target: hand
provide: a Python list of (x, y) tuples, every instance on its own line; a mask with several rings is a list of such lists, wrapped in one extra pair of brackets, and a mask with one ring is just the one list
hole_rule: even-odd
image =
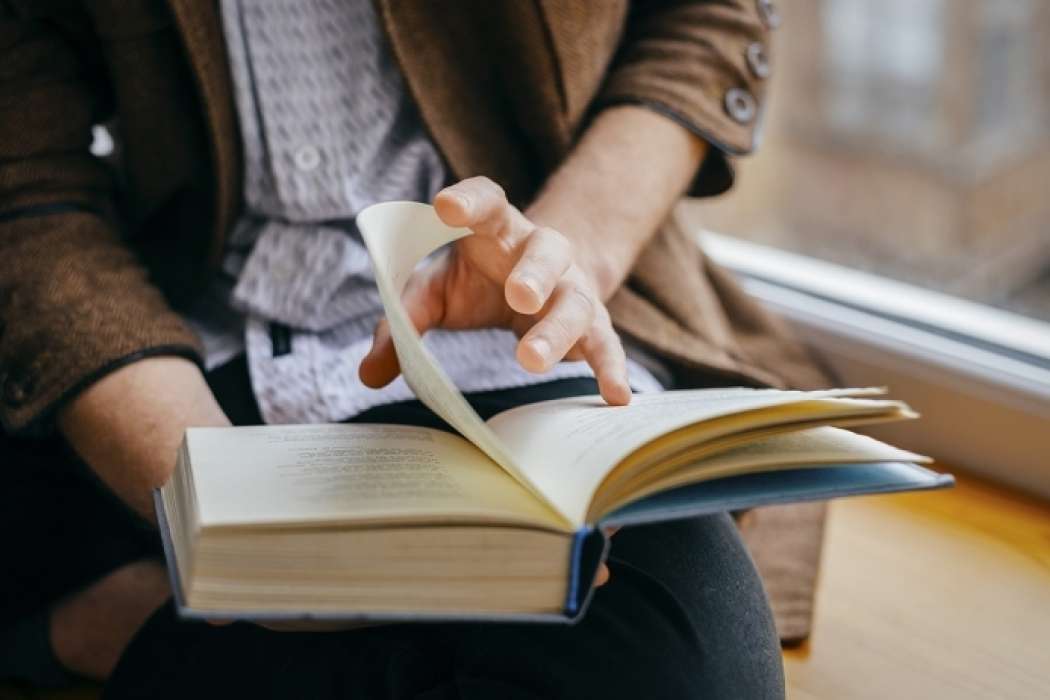
[[(597, 570), (595, 575), (594, 586), (596, 588), (605, 585), (610, 579), (610, 572), (606, 562), (602, 562)], [(610, 539), (620, 528), (616, 527), (605, 528), (605, 536)]]
[[(473, 177), (444, 189), (435, 197), (434, 206), (439, 218), (449, 226), (470, 228), (474, 234), (457, 240), (450, 249), (425, 268), (416, 272), (406, 287), (402, 301), (420, 334), (432, 328), (463, 329), (502, 327), (513, 329), (521, 339), (516, 350), (517, 361), (528, 371), (541, 374), (563, 359), (586, 360), (596, 375), (601, 395), (611, 405), (626, 405), (631, 399), (624, 352), (585, 261), (575, 260), (571, 243), (564, 235), (552, 229), (535, 225), (507, 200), (501, 188), (486, 177)], [(372, 348), (360, 366), (360, 377), (367, 386), (382, 387), (397, 377), (400, 371), (386, 321), (377, 326)]]

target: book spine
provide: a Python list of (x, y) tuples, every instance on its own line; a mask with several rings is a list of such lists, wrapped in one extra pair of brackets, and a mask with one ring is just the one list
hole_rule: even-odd
[(583, 547), (586, 540), (591, 531), (589, 528), (581, 528), (575, 532), (570, 551), (569, 574), (567, 598), (565, 605), (565, 614), (572, 618), (579, 611), (580, 603), (579, 589), (580, 585)]

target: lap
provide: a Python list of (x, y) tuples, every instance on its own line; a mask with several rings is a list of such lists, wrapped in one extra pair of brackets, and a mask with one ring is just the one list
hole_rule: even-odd
[(69, 593), (81, 588), (123, 564), (148, 556), (159, 556), (160, 548), (155, 531), (120, 503), (68, 449), (57, 440), (17, 440), (0, 436), (0, 531), (3, 542), (5, 564), (0, 567), (0, 629), (20, 617), (33, 614)]
[(192, 694), (230, 692), (258, 697), (553, 698), (624, 698), (783, 697), (779, 651), (761, 584), (728, 516), (719, 515), (622, 530), (614, 539), (610, 563), (613, 579), (598, 591), (586, 616), (575, 626), (519, 624), (466, 624), (400, 625), (338, 633), (279, 633), (244, 623), (223, 627), (178, 621), (169, 606), (156, 614), (133, 642), (111, 682), (107, 697), (184, 697)]
[[(140, 558), (161, 556), (160, 540), (152, 527), (120, 503), (60, 439), (16, 439), (0, 434), (0, 532), (8, 565), (0, 568), (0, 630), (19, 618), (35, 613), (117, 568)], [(242, 357), (208, 374), (209, 383), (226, 413), (236, 425), (262, 422), (253, 398), (246, 365)], [(579, 379), (471, 395), (470, 400), (483, 417), (531, 401), (598, 391), (593, 380)], [(419, 424), (448, 429), (447, 425), (416, 400), (375, 407), (355, 417), (355, 421)]]
[[(585, 618), (575, 626), (507, 624), (399, 625), (341, 633), (276, 633), (246, 623), (222, 627), (178, 621), (170, 604), (156, 613), (130, 645), (107, 690), (108, 697), (181, 697), (225, 691), (257, 697), (417, 697), (421, 698), (644, 697), (782, 697), (783, 683), (779, 652), (770, 612), (759, 579), (729, 517), (721, 515), (625, 529), (615, 536), (610, 556), (611, 582), (598, 591)], [(157, 552), (157, 535), (115, 501), (57, 441), (26, 442), (7, 440), (0, 445), (6, 468), (0, 475), (0, 520), (11, 555), (5, 574), (0, 575), (0, 627), (15, 614), (44, 606), (120, 565)], [(472, 395), (470, 400), (482, 416), (535, 400), (597, 392), (593, 380), (567, 380), (543, 385)], [(239, 368), (210, 377), (220, 402), (237, 423), (257, 422), (257, 409), (244, 395), (248, 385)], [(442, 427), (439, 420), (417, 401), (374, 408), (357, 417), (356, 421), (418, 423)]]
[(480, 687), (491, 687), (493, 692), (479, 697), (500, 697), (496, 691), (502, 683), (530, 691), (528, 697), (670, 698), (781, 697), (783, 684), (779, 648), (763, 589), (731, 518), (724, 514), (624, 529), (614, 536), (610, 556), (611, 581), (596, 591), (591, 607), (577, 626), (473, 626), (464, 632), (466, 641), (459, 657), (458, 677), (476, 680)]

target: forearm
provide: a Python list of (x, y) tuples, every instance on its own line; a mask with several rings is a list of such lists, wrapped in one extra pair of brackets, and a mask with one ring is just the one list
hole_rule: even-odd
[(557, 229), (574, 242), (581, 265), (586, 265), (603, 299), (608, 299), (622, 283), (641, 251), (665, 219), (690, 182), (707, 151), (707, 143), (678, 124), (646, 108), (630, 106), (606, 109), (593, 121), (568, 159), (549, 179), (526, 214), (533, 222)]
[(173, 470), (179, 445), (187, 427), (229, 425), (229, 421), (218, 405), (198, 367), (188, 360), (172, 357), (157, 357), (133, 363), (104, 377), (84, 391), (61, 410), (58, 417), (59, 427), (73, 448), (117, 496), (148, 520), (155, 520), (150, 491), (165, 482)]

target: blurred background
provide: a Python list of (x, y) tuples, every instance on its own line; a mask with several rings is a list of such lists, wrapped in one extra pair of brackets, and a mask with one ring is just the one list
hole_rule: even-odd
[(767, 129), (757, 155), (740, 161), (738, 185), (729, 195), (707, 202), (688, 202), (680, 212), (684, 222), (845, 265), (1050, 321), (1050, 41), (1050, 2), (1039, 0), (793, 0), (779, 4), (785, 24), (774, 36), (770, 103), (764, 119)]
[(886, 385), (923, 414), (923, 420), (896, 429), (890, 441), (931, 455), (960, 479), (956, 489), (939, 494), (839, 501), (831, 506), (813, 635), (806, 647), (785, 653), (790, 698), (1047, 698), (1050, 639), (1050, 461), (1050, 166), (1050, 0), (781, 0), (783, 26), (774, 32), (765, 133), (756, 156), (738, 160), (738, 185), (722, 198), (682, 203), (677, 215), (685, 226), (733, 236), (706, 235), (704, 245), (715, 258), (742, 276), (747, 288), (789, 319), (849, 385)]

